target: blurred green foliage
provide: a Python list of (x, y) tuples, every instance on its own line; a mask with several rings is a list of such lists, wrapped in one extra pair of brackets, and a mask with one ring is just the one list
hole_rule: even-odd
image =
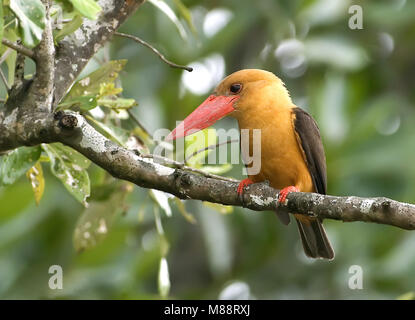
[[(128, 110), (152, 133), (159, 128), (172, 128), (202, 101), (222, 77), (241, 68), (262, 68), (273, 72), (284, 80), (295, 103), (311, 112), (319, 124), (326, 150), (328, 167), (328, 193), (338, 195), (383, 196), (406, 202), (415, 202), (415, 114), (414, 67), (415, 3), (410, 1), (270, 0), (253, 1), (187, 0), (165, 1), (170, 10), (155, 0), (145, 4), (122, 26), (121, 31), (139, 36), (152, 44), (174, 62), (194, 66), (193, 73), (170, 68), (148, 50), (127, 39), (115, 38), (89, 64), (80, 79), (113, 60), (128, 59), (127, 64), (101, 86), (96, 85), (89, 98), (113, 117), (109, 123), (94, 123), (98, 130), (126, 146), (131, 131), (151, 146), (151, 142), (114, 101), (121, 99), (110, 83), (122, 86), (124, 96), (137, 101), (139, 105)], [(52, 171), (44, 149), (39, 161), (45, 176), (45, 191), (37, 207), (32, 187), (34, 182), (24, 175), (14, 184), (0, 187), (0, 297), (8, 299), (23, 298), (96, 298), (157, 299), (162, 294), (169, 297), (187, 299), (235, 297), (274, 299), (307, 298), (345, 299), (412, 298), (415, 287), (415, 233), (383, 225), (326, 221), (325, 225), (336, 252), (335, 261), (312, 261), (304, 257), (295, 226), (283, 227), (272, 212), (259, 213), (237, 208), (230, 215), (228, 209), (207, 206), (197, 201), (178, 202), (162, 193), (153, 193), (114, 179), (93, 164), (80, 166), (88, 172), (91, 194), (87, 209), (67, 191), (58, 174)], [(63, 290), (48, 289), (48, 270), (51, 265), (63, 266)], [(363, 9), (363, 30), (350, 30), (348, 7), (359, 3)], [(348, 286), (351, 265), (360, 265), (363, 269), (363, 290), (351, 290)], [(85, 99), (73, 99), (69, 107), (84, 110)], [(226, 175), (241, 178), (242, 166), (234, 166)], [(233, 120), (223, 119), (216, 127), (231, 128), (237, 126)], [(86, 222), (95, 227), (96, 234), (84, 234)], [(104, 92), (112, 102), (106, 105), (98, 102)], [(5, 37), (16, 37), (17, 31), (5, 29)], [(59, 156), (54, 162), (63, 166), (68, 163)], [(13, 66), (15, 57), (11, 54), (5, 62)], [(27, 64), (27, 74), (33, 73), (33, 65)], [(169, 277), (158, 272), (166, 269), (167, 260)], [(99, 230), (108, 232), (108, 236), (102, 239)], [(80, 14), (75, 10), (69, 16), (74, 19)], [(134, 145), (145, 148), (139, 138)], [(3, 87), (0, 93), (5, 98)]]

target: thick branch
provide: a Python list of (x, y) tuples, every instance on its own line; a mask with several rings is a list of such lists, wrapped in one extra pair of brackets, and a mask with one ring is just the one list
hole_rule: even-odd
[(36, 145), (44, 142), (47, 143), (56, 142), (57, 137), (60, 132), (55, 132), (56, 128), (55, 121), (53, 114), (46, 112), (33, 110), (28, 112), (25, 108), (19, 108), (17, 105), (10, 113), (0, 112), (0, 152), (9, 150), (24, 146)]
[(208, 177), (188, 171), (184, 168), (174, 168), (163, 165), (151, 158), (139, 155), (134, 151), (123, 148), (105, 137), (95, 130), (81, 115), (72, 112), (42, 113), (35, 113), (17, 120), (17, 108), (14, 112), (5, 119), (0, 112), (0, 152), (9, 149), (24, 145), (32, 145), (42, 143), (61, 142), (75, 149), (117, 178), (130, 181), (141, 187), (162, 190), (183, 199), (195, 199), (228, 205), (245, 207), (255, 211), (280, 210), (315, 216), (324, 219), (330, 219), (341, 220), (346, 222), (353, 221), (373, 222), (390, 225), (410, 230), (415, 229), (415, 205), (399, 202), (385, 198), (338, 197), (311, 193), (290, 193), (285, 204), (277, 205), (278, 190), (274, 189), (263, 183), (250, 185), (246, 189), (242, 200), (237, 194), (238, 182)]
[(38, 109), (42, 108), (46, 111), (51, 111), (53, 98), (54, 83), (54, 76), (55, 72), (54, 68), (55, 62), (55, 49), (53, 37), (52, 25), (50, 17), (50, 0), (42, 0), (46, 9), (46, 17), (45, 28), (42, 37), (42, 39), (38, 46), (35, 48), (36, 72), (28, 97), (32, 102), (37, 110)]
[[(264, 184), (254, 184), (246, 188), (243, 199), (239, 198), (236, 191), (238, 186), (238, 182), (226, 181), (220, 179), (210, 178), (178, 168), (174, 168), (162, 165), (152, 159), (141, 156), (130, 150), (122, 148), (99, 133), (81, 116), (75, 113), (66, 113), (64, 117), (73, 117), (71, 121), (59, 121), (60, 127), (52, 131), (57, 133), (55, 139), (72, 147), (109, 172), (115, 177), (130, 181), (141, 187), (162, 190), (183, 199), (194, 199), (218, 203), (226, 205), (241, 206), (257, 211), (272, 210), (281, 210), (315, 216), (322, 218), (346, 221), (358, 221), (373, 222), (391, 225), (406, 229), (415, 229), (415, 205), (403, 203), (385, 198), (338, 197), (309, 193), (292, 193), (288, 195), (286, 204), (278, 206), (277, 201), (278, 191)], [(69, 125), (62, 127), (62, 123), (69, 123)]]
[[(32, 57), (36, 63), (36, 72), (32, 80), (24, 80), (24, 70), (25, 62), (24, 55), (20, 50), (18, 53), (15, 68), (15, 81), (9, 93), (9, 97), (6, 103), (6, 107), (1, 116), (6, 119), (16, 118), (20, 120), (29, 117), (36, 118), (30, 113), (51, 112), (53, 99), (53, 92), (55, 83), (54, 78), (55, 49), (53, 39), (53, 33), (50, 16), (50, 0), (42, 0), (46, 10), (45, 26), (40, 43), (33, 51)], [(14, 124), (10, 122), (6, 123), (9, 127)], [(19, 134), (25, 136), (24, 131)], [(8, 133), (4, 132), (5, 137)]]
[[(347, 221), (363, 221), (387, 224), (406, 229), (415, 229), (415, 205), (403, 203), (384, 198), (338, 197), (309, 193), (292, 193), (288, 195), (286, 204), (281, 205), (277, 204), (278, 191), (264, 184), (255, 184), (247, 187), (241, 200), (237, 193), (238, 182), (211, 177), (188, 171), (185, 167), (173, 164), (174, 168), (158, 163), (155, 159), (142, 156), (132, 150), (128, 150), (107, 139), (93, 128), (81, 115), (71, 112), (58, 112), (54, 114), (50, 112), (50, 107), (53, 90), (49, 84), (55, 84), (55, 104), (61, 99), (88, 61), (119, 26), (144, 0), (98, 0), (103, 10), (97, 21), (85, 20), (82, 26), (72, 35), (66, 36), (60, 44), (56, 56), (55, 71), (51, 72), (54, 58), (50, 24), (45, 29), (45, 33), (41, 43), (34, 51), (34, 56), (37, 63), (37, 71), (33, 81), (23, 81), (20, 89), (12, 90), (7, 103), (11, 107), (0, 110), (0, 152), (26, 145), (34, 145), (42, 143), (61, 142), (75, 149), (117, 178), (130, 181), (141, 187), (162, 190), (183, 199), (194, 199), (244, 207), (257, 211), (274, 210), (282, 210), (325, 218)], [(37, 91), (41, 91), (34, 106), (30, 95)], [(42, 1), (48, 5), (47, 0)]]
[(85, 19), (81, 27), (72, 34), (65, 37), (59, 44), (57, 51), (57, 55), (55, 77), (57, 84), (55, 91), (55, 103), (59, 102), (88, 62), (92, 57), (110, 37), (113, 33), (145, 0), (99, 0), (98, 3), (103, 9), (100, 15), (96, 21)]

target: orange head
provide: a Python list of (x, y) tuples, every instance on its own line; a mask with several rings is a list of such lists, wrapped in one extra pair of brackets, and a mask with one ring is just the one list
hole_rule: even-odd
[(189, 135), (210, 126), (220, 119), (228, 115), (239, 119), (242, 117), (255, 117), (279, 107), (291, 107), (292, 103), (289, 94), (281, 80), (272, 73), (267, 71), (256, 69), (244, 69), (236, 72), (226, 77), (216, 88), (211, 96), (210, 96), (197, 108), (177, 127), (172, 131), (166, 139), (172, 140)]

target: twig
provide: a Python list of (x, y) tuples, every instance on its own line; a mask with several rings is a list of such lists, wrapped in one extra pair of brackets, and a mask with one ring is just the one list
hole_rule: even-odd
[(24, 55), (30, 58), (34, 59), (34, 52), (30, 49), (20, 44), (12, 42), (7, 39), (3, 38), (2, 40), (2, 44)]
[[(168, 165), (172, 165), (173, 167), (200, 174), (206, 177), (232, 182), (238, 182), (238, 180), (213, 174), (208, 173), (200, 169), (195, 168), (187, 166), (183, 163), (164, 157), (159, 156), (151, 154), (143, 155), (142, 153), (141, 157), (146, 158), (151, 158), (161, 164)], [(221, 145), (236, 142), (239, 140), (228, 140), (228, 141), (213, 145), (197, 151), (185, 159), (185, 162), (187, 162), (189, 158), (193, 157), (196, 154), (208, 149), (213, 149)], [(144, 128), (138, 119), (134, 116), (130, 110), (127, 111), (131, 117), (144, 132), (149, 136), (152, 141), (155, 141), (151, 137), (150, 133)], [(160, 141), (156, 141), (157, 143)]]
[(0, 65), (6, 60), (13, 50), (11, 48), (7, 48), (3, 54), (0, 58)]
[(207, 150), (213, 150), (222, 145), (229, 144), (240, 141), (238, 140), (234, 139), (232, 140), (228, 140), (224, 142), (218, 143), (217, 144), (208, 146), (204, 148), (198, 150), (193, 153), (187, 157), (185, 158), (185, 162), (189, 162), (187, 161), (198, 154)]
[[(0, 65), (5, 61), (12, 51), (10, 48), (7, 48), (3, 54), (0, 58)], [(11, 88), (8, 82), (8, 81), (5, 76), (1, 69), (0, 70), (0, 75), (4, 83), (7, 90), (8, 91), (10, 91)]]
[(167, 158), (151, 154), (142, 155), (144, 154), (140, 155), (143, 158), (149, 158), (153, 159), (156, 163), (164, 165), (170, 165), (176, 168), (200, 174), (208, 178), (218, 179), (221, 180), (231, 182), (239, 182), (239, 180), (208, 173), (200, 169), (195, 168), (187, 166), (183, 163)]
[(5, 30), (12, 24), (17, 22), (17, 18), (13, 19), (10, 21), (5, 25), (4, 25), (3, 29)]
[(132, 113), (130, 109), (128, 109), (127, 112), (131, 118), (145, 134), (153, 141), (152, 136), (149, 131), (145, 128), (135, 115)]
[(2, 70), (1, 69), (0, 67), (0, 76), (8, 92), (9, 91), (10, 91), (11, 88)]
[(194, 71), (192, 67), (184, 66), (176, 64), (166, 59), (163, 54), (158, 51), (158, 50), (148, 43), (140, 38), (139, 38), (135, 36), (123, 33), (118, 32), (114, 32), (114, 35), (131, 39), (145, 46), (150, 49), (164, 62), (170, 66), (174, 68), (184, 69), (185, 70), (190, 72)]

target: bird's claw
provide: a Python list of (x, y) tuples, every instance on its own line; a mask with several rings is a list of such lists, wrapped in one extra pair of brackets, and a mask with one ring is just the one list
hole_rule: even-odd
[(249, 185), (254, 183), (251, 179), (247, 178), (245, 179), (243, 179), (239, 184), (237, 189), (237, 193), (241, 201), (242, 203), (243, 201), (243, 194), (245, 187)]
[(253, 181), (251, 179), (247, 178), (245, 179), (243, 179), (239, 184), (237, 189), (237, 193), (240, 195), (242, 195), (245, 187), (251, 184), (253, 184)]
[(289, 193), (294, 192), (300, 192), (300, 191), (297, 187), (293, 186), (289, 186), (280, 190), (278, 196), (278, 202), (281, 203), (285, 203), (287, 197)]

